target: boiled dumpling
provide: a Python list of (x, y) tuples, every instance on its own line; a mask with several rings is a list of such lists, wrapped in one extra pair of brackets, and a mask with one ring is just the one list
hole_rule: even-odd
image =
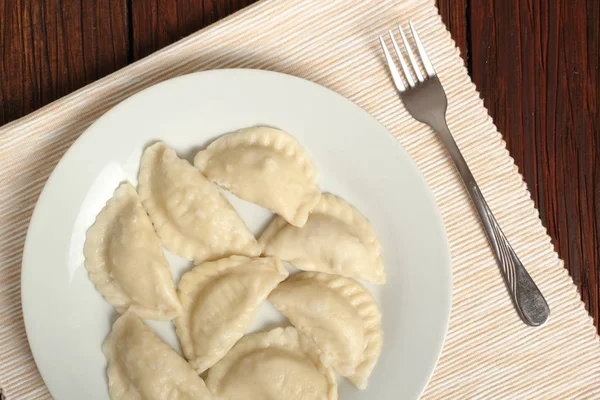
[(280, 130), (263, 126), (241, 129), (223, 136), (211, 143), (206, 150), (199, 152), (194, 159), (194, 164), (208, 179), (241, 198), (269, 209), (282, 217), (292, 225), (303, 226), (320, 197), (320, 190), (317, 184), (318, 170), (298, 141), (290, 135)]
[(380, 355), (382, 343), (381, 315), (376, 303), (368, 291), (356, 282), (350, 279), (318, 272), (302, 272), (291, 277), (276, 288), (269, 297), (269, 301), (301, 332), (313, 341), (322, 353), (323, 361), (341, 375), (347, 378), (360, 389), (366, 389), (368, 379)]
[(109, 393), (111, 400), (164, 400), (168, 399), (179, 400), (211, 400), (212, 396), (201, 379), (184, 359), (154, 334), (154, 332), (135, 316), (128, 312), (119, 318), (114, 324), (111, 332), (106, 339), (103, 345), (103, 351), (108, 362), (107, 375), (108, 375)]
[(178, 158), (175, 152), (162, 143), (157, 143), (146, 149), (142, 157), (139, 178), (139, 191), (142, 202), (148, 213), (160, 238), (167, 249), (183, 257), (200, 262), (236, 254), (255, 256), (260, 254), (260, 248), (252, 234), (248, 230), (244, 222), (217, 188), (211, 183), (196, 169), (186, 161)]
[(299, 269), (324, 272), (363, 280), (379, 284), (384, 284), (386, 279), (381, 254), (381, 247), (374, 230), (369, 221), (356, 209), (341, 199), (329, 194), (324, 194), (303, 227), (299, 228), (288, 224), (277, 216), (264, 232), (259, 241), (264, 248), (264, 255), (274, 256), (289, 262)]
[(128, 309), (145, 319), (167, 320), (172, 319), (181, 313), (181, 307), (174, 287), (169, 265), (162, 252), (160, 241), (156, 234), (135, 190), (130, 183), (123, 183), (118, 187), (113, 196), (98, 215), (95, 222), (88, 230), (84, 247), (85, 264), (90, 279), (108, 302), (117, 308), (118, 312), (123, 313)]
[(279, 260), (272, 258), (251, 258), (239, 256), (232, 257), (199, 265), (184, 275), (179, 284), (179, 294), (184, 310), (183, 315), (175, 320), (176, 331), (181, 343), (184, 354), (196, 372), (201, 373), (219, 361), (243, 335), (249, 326), (258, 310), (270, 292), (288, 276), (288, 272)]
[(286, 327), (248, 335), (241, 339), (222, 360), (209, 370), (206, 384), (217, 400), (301, 400), (311, 399), (319, 400), (337, 400), (337, 384), (331, 369), (323, 365), (316, 350), (312, 344), (292, 327)]

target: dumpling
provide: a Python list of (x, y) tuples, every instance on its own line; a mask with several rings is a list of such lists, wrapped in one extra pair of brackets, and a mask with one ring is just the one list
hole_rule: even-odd
[(318, 170), (298, 141), (290, 135), (280, 130), (263, 126), (241, 129), (223, 136), (211, 143), (206, 150), (198, 152), (193, 163), (208, 179), (241, 198), (269, 209), (295, 226), (303, 226), (320, 197), (320, 190), (317, 184)]
[(222, 360), (209, 370), (206, 383), (216, 400), (304, 400), (308, 399), (337, 400), (337, 384), (331, 369), (323, 365), (313, 344), (301, 335), (292, 326), (248, 335), (241, 339)]
[(212, 366), (224, 356), (243, 335), (251, 323), (258, 310), (273, 289), (288, 276), (288, 272), (280, 261), (274, 258), (251, 258), (239, 256), (232, 257), (199, 265), (184, 275), (179, 284), (179, 294), (183, 307), (183, 315), (174, 321), (177, 333), (185, 356), (196, 371), (201, 373)]
[(175, 290), (169, 264), (163, 255), (160, 242), (133, 186), (129, 183), (123, 183), (116, 190), (113, 196), (98, 215), (94, 224), (88, 229), (84, 246), (85, 265), (90, 279), (105, 299), (121, 313), (129, 309), (143, 319), (166, 320), (173, 319), (181, 313), (181, 306)]
[(299, 228), (288, 224), (281, 218), (277, 217), (267, 228), (259, 240), (264, 249), (263, 254), (271, 256), (275, 256), (303, 270), (324, 272), (381, 284), (386, 280), (381, 254), (381, 246), (369, 221), (356, 209), (341, 199), (330, 194), (324, 194), (303, 227)]
[(175, 152), (162, 143), (156, 143), (145, 150), (142, 157), (139, 178), (139, 192), (141, 200), (149, 215), (159, 236), (167, 249), (183, 257), (200, 262), (236, 254), (255, 256), (259, 255), (261, 249), (253, 235), (249, 232), (244, 222), (221, 193), (216, 186), (211, 183), (196, 169), (186, 161), (178, 158)]
[(269, 297), (269, 301), (301, 332), (313, 341), (321, 352), (323, 362), (331, 367), (338, 373), (347, 378), (360, 389), (366, 389), (368, 379), (380, 355), (382, 344), (381, 315), (376, 303), (368, 291), (356, 282), (350, 279), (318, 272), (302, 272), (291, 277), (276, 288)]
[(103, 345), (103, 351), (108, 362), (107, 372), (109, 389), (110, 400), (162, 400), (166, 399), (181, 400), (211, 400), (212, 396), (202, 380), (182, 357), (155, 335), (153, 331), (134, 315), (128, 312), (117, 319), (113, 326), (112, 331), (107, 337)]

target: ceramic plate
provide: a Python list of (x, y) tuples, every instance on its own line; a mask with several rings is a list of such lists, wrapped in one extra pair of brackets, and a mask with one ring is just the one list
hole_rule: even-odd
[[(388, 278), (386, 286), (366, 285), (376, 298), (383, 314), (384, 343), (383, 351), (366, 391), (361, 392), (340, 379), (340, 399), (415, 399), (419, 397), (433, 371), (443, 344), (451, 305), (451, 268), (444, 228), (432, 195), (416, 166), (392, 135), (365, 111), (336, 93), (308, 81), (277, 73), (254, 70), (217, 70), (191, 74), (167, 81), (147, 89), (119, 104), (94, 123), (69, 149), (49, 179), (40, 197), (30, 224), (23, 257), (22, 298), (27, 332), (34, 358), (45, 381), (56, 400), (107, 399), (106, 364), (101, 345), (117, 315), (88, 280), (82, 252), (86, 231), (120, 182), (127, 179), (136, 184), (140, 155), (147, 144), (160, 140), (173, 147), (181, 157), (191, 160), (196, 152), (221, 134), (244, 127), (262, 124), (276, 127), (291, 133), (305, 146), (320, 170), (322, 190), (341, 196), (359, 209), (371, 220), (381, 240)], [(268, 211), (228, 195), (250, 228), (258, 234), (272, 217)], [(269, 304), (264, 304), (250, 332), (283, 320)], [(180, 351), (171, 322), (149, 322), (150, 326), (168, 343)], [(191, 264), (167, 253), (176, 281)]]

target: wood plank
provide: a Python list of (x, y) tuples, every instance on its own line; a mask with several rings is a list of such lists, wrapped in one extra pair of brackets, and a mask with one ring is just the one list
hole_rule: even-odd
[(462, 58), (464, 59), (467, 66), (470, 70), (469, 53), (469, 45), (468, 41), (469, 33), (469, 20), (468, 15), (470, 11), (469, 6), (470, 0), (438, 0), (437, 3), (438, 8), (443, 21), (447, 28), (451, 33), (453, 39), (460, 50)]
[(564, 260), (597, 326), (600, 315), (600, 260), (598, 252), (600, 247), (600, 144), (599, 41), (599, 2), (595, 0), (558, 0), (551, 2), (540, 0), (521, 0), (505, 1), (481, 0), (471, 2), (470, 16), (472, 76), (498, 128), (504, 135), (509, 149), (526, 181), (557, 251)]
[(0, 0), (0, 20), (2, 24), (0, 31), (0, 125), (20, 117), (50, 102), (122, 67), (127, 64), (128, 29), (126, 0), (48, 0), (44, 1), (26, 0)]
[(132, 57), (133, 62), (184, 37), (253, 3), (258, 0), (153, 0), (137, 1), (131, 0)]

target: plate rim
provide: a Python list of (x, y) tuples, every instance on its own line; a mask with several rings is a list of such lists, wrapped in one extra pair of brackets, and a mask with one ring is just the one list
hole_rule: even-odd
[(181, 80), (202, 76), (238, 73), (275, 75), (280, 79), (288, 79), (298, 81), (315, 89), (333, 95), (351, 107), (357, 112), (363, 113), (384, 130), (397, 146), (399, 151), (403, 152), (412, 168), (425, 189), (425, 194), (431, 202), (431, 211), (440, 234), (445, 268), (448, 273), (448, 278), (444, 311), (445, 315), (444, 326), (436, 351), (437, 355), (435, 361), (424, 378), (419, 395), (421, 397), (429, 383), (438, 365), (447, 337), (452, 307), (453, 289), (453, 273), (449, 242), (445, 225), (434, 194), (417, 164), (397, 138), (376, 118), (356, 103), (335, 91), (310, 80), (288, 74), (275, 71), (249, 68), (224, 68), (192, 72), (167, 79), (144, 88), (119, 102), (101, 115), (80, 134), (71, 144), (56, 164), (44, 185), (37, 200), (29, 222), (23, 249), (20, 284), (23, 319), (27, 338), (33, 359), (47, 389), (52, 394), (44, 373), (39, 366), (37, 353), (43, 351), (33, 344), (31, 338), (33, 316), (31, 311), (34, 297), (29, 294), (28, 283), (23, 277), (29, 275), (31, 270), (34, 266), (28, 261), (31, 250), (31, 234), (41, 217), (39, 213), (40, 204), (48, 201), (48, 188), (56, 178), (58, 168), (67, 161), (87, 139), (99, 123), (122, 108), (144, 96), (149, 92), (175, 84)]

